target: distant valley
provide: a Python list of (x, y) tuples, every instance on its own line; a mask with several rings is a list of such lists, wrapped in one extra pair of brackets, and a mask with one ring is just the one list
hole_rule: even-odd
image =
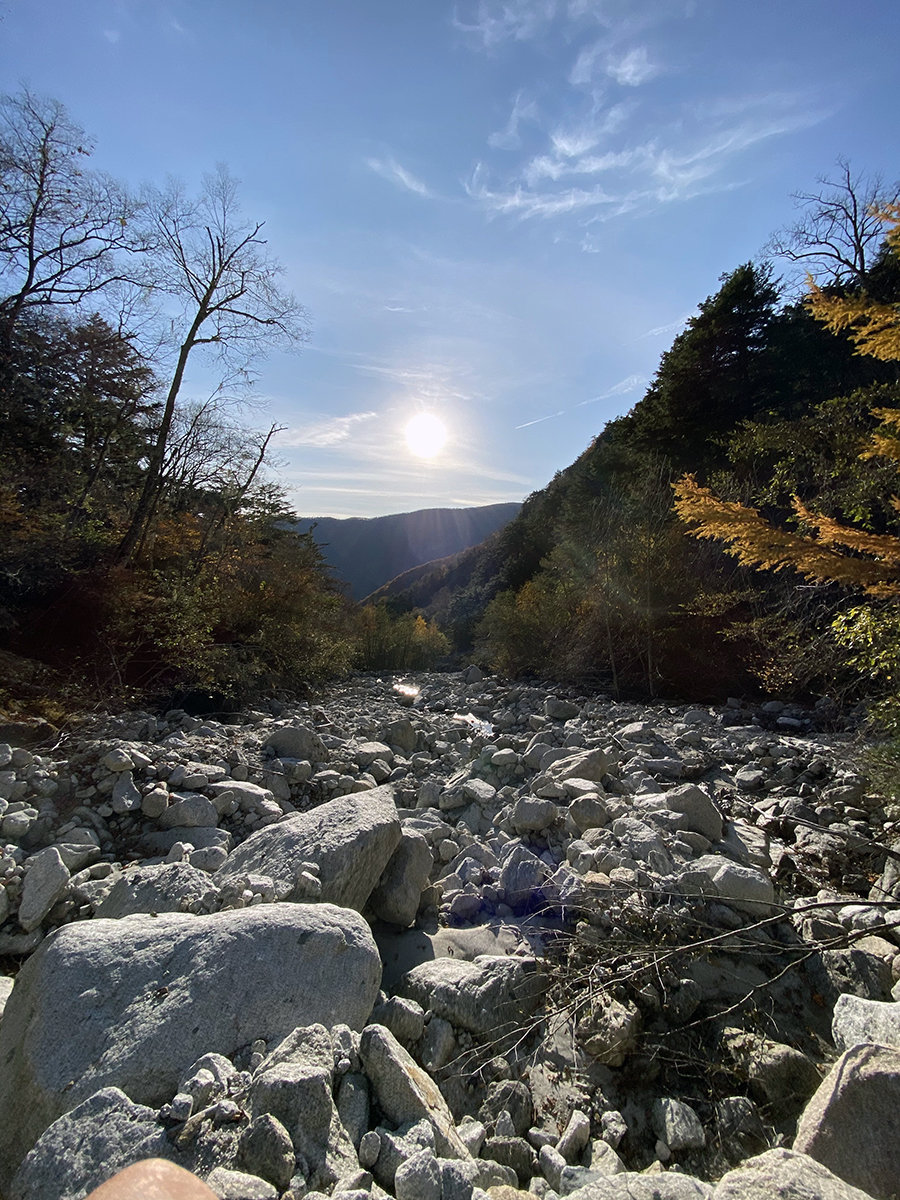
[(296, 525), (298, 532), (312, 531), (316, 543), (322, 548), (326, 561), (337, 577), (347, 583), (354, 599), (361, 599), (408, 570), (426, 563), (455, 554), (479, 543), (515, 518), (522, 506), (518, 502), (454, 509), (449, 508), (427, 509), (372, 518), (303, 518)]

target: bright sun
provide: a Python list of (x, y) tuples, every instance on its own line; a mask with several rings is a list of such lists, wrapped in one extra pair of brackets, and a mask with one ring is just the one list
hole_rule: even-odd
[(446, 427), (440, 419), (428, 412), (422, 412), (411, 419), (407, 424), (404, 431), (407, 443), (413, 454), (423, 458), (431, 458), (438, 454), (445, 444), (448, 435)]

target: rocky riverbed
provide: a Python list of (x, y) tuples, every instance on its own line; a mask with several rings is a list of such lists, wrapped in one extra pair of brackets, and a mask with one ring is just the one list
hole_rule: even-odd
[(893, 799), (872, 795), (854, 762), (854, 739), (819, 710), (731, 702), (720, 709), (630, 705), (545, 687), (508, 685), (471, 668), (466, 673), (354, 678), (311, 705), (271, 704), (221, 721), (176, 711), (99, 719), (50, 747), (0, 746), (0, 998), (0, 1193), (9, 1200), (78, 1200), (115, 1170), (145, 1156), (166, 1157), (197, 1172), (218, 1196), (238, 1200), (397, 1196), (398, 1200), (500, 1200), (520, 1194), (630, 1200), (794, 1196), (891, 1200), (900, 1179), (900, 833)]

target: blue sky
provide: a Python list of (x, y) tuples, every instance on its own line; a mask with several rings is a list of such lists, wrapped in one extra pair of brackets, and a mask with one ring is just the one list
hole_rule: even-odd
[[(265, 220), (270, 247), (285, 266), (286, 282), (310, 312), (313, 336), (299, 356), (272, 356), (260, 372), (255, 422), (280, 421), (281, 478), (301, 515), (364, 515), (522, 499), (571, 462), (610, 419), (635, 404), (680, 325), (727, 271), (757, 255), (772, 232), (794, 219), (791, 193), (812, 188), (843, 154), (857, 170), (899, 176), (900, 4), (889, 0), (340, 0), (0, 0), (0, 66), (5, 91), (23, 84), (60, 100), (96, 142), (93, 164), (135, 184), (176, 175), (192, 187), (220, 161), (240, 180), (246, 215)], [(449, 434), (443, 450), (428, 460), (410, 453), (402, 430), (423, 410), (439, 416)]]

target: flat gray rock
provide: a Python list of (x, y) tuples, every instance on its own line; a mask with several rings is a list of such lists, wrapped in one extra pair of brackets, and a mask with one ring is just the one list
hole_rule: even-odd
[(424, 963), (410, 971), (403, 977), (397, 990), (456, 1026), (477, 1033), (486, 1033), (535, 1011), (541, 999), (541, 981), (536, 972), (535, 960), (523, 956), (505, 957), (481, 955), (470, 963), (451, 958), (441, 958)]
[(181, 1073), (202, 1054), (212, 1051), (228, 1056), (255, 1039), (281, 1039), (299, 1025), (323, 1022), (361, 1028), (372, 1007), (380, 981), (380, 960), (368, 926), (357, 913), (327, 905), (271, 904), (203, 916), (168, 914), (82, 922), (65, 926), (45, 942), (19, 972), (0, 1030), (0, 1190), (4, 1189), (22, 1158), (50, 1123), (102, 1087), (118, 1086), (137, 1102), (156, 1106), (174, 1096)]
[(53, 906), (66, 890), (70, 879), (70, 873), (56, 847), (49, 847), (34, 855), (29, 861), (18, 915), (19, 923), (27, 933), (38, 928)]
[(137, 913), (185, 911), (183, 906), (198, 899), (211, 889), (211, 881), (208, 874), (186, 863), (171, 863), (145, 866), (123, 872), (103, 901), (98, 906), (94, 914), (99, 918), (118, 918)]
[(324, 901), (361, 911), (401, 840), (401, 830), (391, 785), (342, 797), (259, 830), (234, 850), (224, 864), (211, 878), (218, 887), (231, 878), (250, 873), (265, 874), (274, 879), (279, 898), (303, 900), (302, 884), (296, 880), (300, 864), (305, 861), (318, 863)]
[(437, 1085), (384, 1026), (373, 1024), (364, 1028), (360, 1043), (360, 1056), (381, 1110), (395, 1126), (427, 1120), (434, 1130), (437, 1150), (446, 1157), (467, 1159), (471, 1156), (456, 1131), (452, 1115)]
[(273, 1185), (258, 1177), (244, 1172), (217, 1167), (209, 1175), (206, 1180), (207, 1185), (220, 1200), (278, 1200), (279, 1192)]

